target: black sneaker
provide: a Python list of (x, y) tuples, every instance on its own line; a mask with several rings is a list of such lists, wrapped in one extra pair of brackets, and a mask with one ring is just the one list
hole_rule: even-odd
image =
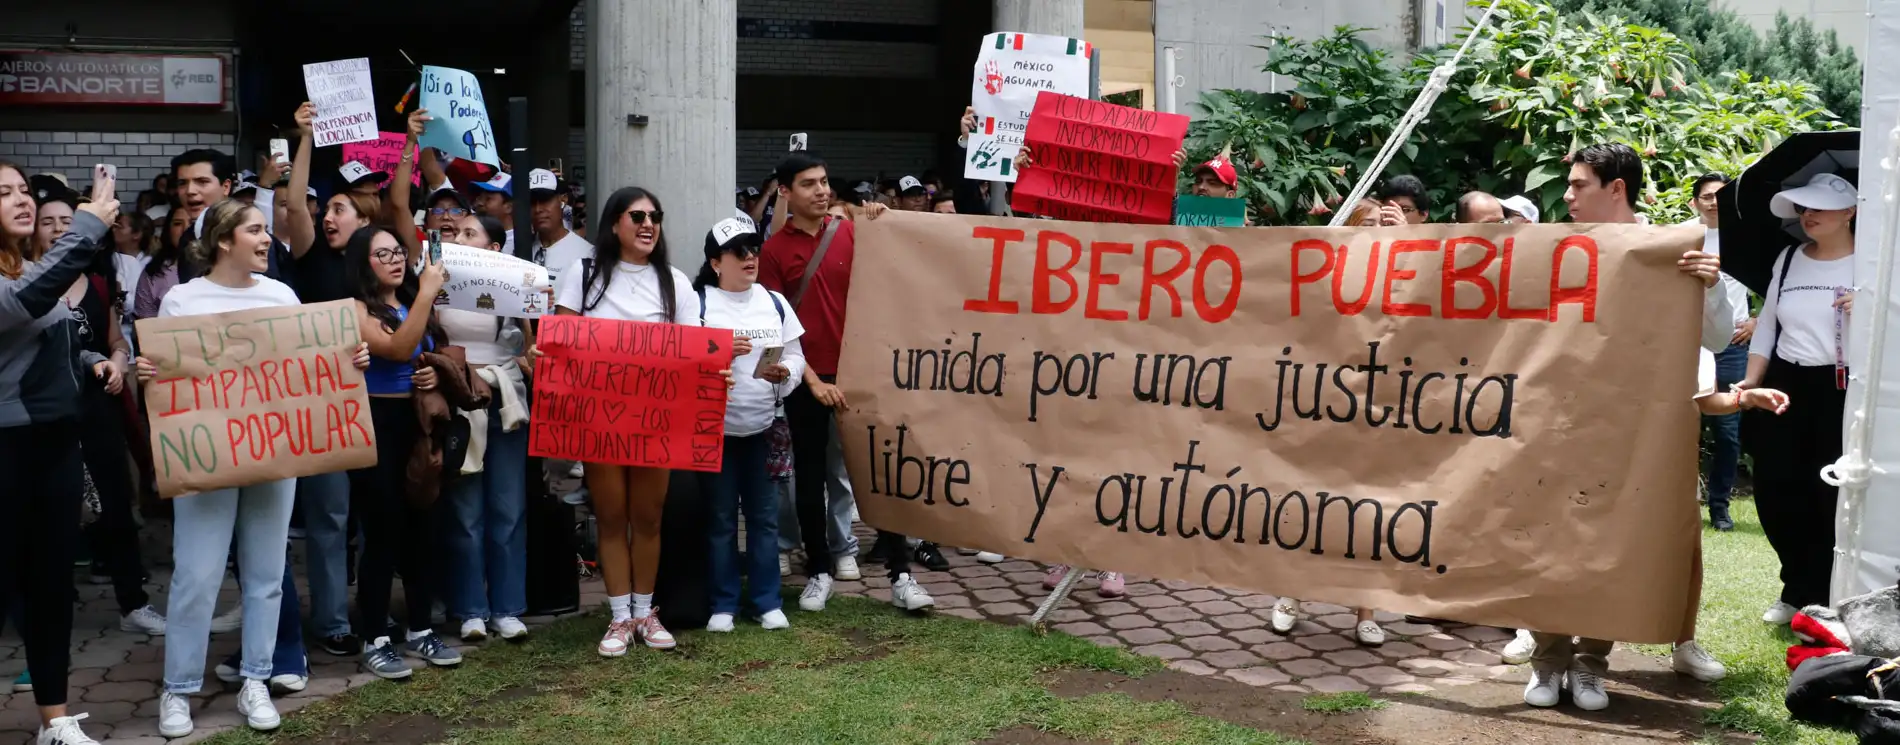
[(333, 656), (342, 657), (354, 657), (362, 654), (364, 647), (363, 642), (353, 634), (343, 634), (324, 637), (318, 641), (317, 646), (320, 650)]
[(1728, 532), (1734, 530), (1734, 525), (1725, 507), (1711, 507), (1710, 523), (1717, 531)]
[(931, 571), (947, 571), (950, 565), (946, 558), (942, 555), (937, 545), (929, 542), (921, 542), (915, 552), (915, 560)]

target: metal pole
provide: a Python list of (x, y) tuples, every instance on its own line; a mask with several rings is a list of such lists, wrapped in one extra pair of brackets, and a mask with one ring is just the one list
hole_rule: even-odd
[(528, 120), (529, 114), (528, 99), (524, 97), (511, 97), (508, 101), (509, 133), (509, 151), (506, 159), (511, 168), (514, 215), (514, 255), (524, 260), (533, 261), (532, 242), (536, 240), (532, 230), (532, 197), (527, 188), (529, 172), (533, 167), (528, 148)]
[(1031, 627), (1039, 634), (1046, 633), (1045, 619), (1071, 591), (1073, 587), (1082, 577), (1086, 572), (1082, 568), (1071, 566), (1048, 597), (1042, 602), (1030, 620)]
[(1161, 85), (1157, 86), (1160, 98), (1159, 105), (1160, 110), (1166, 113), (1176, 113), (1177, 109), (1176, 72), (1176, 47), (1164, 47), (1161, 62), (1162, 71), (1161, 80)]

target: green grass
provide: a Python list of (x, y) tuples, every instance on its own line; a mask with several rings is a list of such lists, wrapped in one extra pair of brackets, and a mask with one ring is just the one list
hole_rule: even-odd
[[(1753, 500), (1733, 501), (1730, 512), (1736, 526), (1733, 532), (1723, 533), (1707, 528), (1704, 521), (1704, 587), (1697, 631), (1698, 643), (1728, 666), (1728, 676), (1714, 687), (1724, 706), (1710, 714), (1709, 723), (1760, 736), (1763, 745), (1853, 745), (1855, 738), (1844, 733), (1804, 726), (1790, 721), (1783, 700), (1789, 676), (1784, 651), (1798, 641), (1786, 627), (1772, 627), (1759, 620), (1763, 611), (1774, 602), (1780, 589), (1778, 560), (1763, 536)], [(1667, 646), (1643, 647), (1652, 654), (1668, 655)]]
[(1030, 727), (1086, 741), (1238, 745), (1298, 745), (1295, 740), (1199, 716), (1172, 702), (1138, 702), (1119, 692), (1064, 699), (1045, 690), (1046, 676), (1061, 669), (1103, 670), (1136, 677), (1161, 669), (1161, 662), (1056, 633), (1041, 638), (1024, 629), (947, 617), (908, 618), (872, 601), (840, 597), (824, 614), (797, 614), (791, 631), (766, 633), (746, 623), (734, 634), (686, 633), (672, 654), (638, 650), (621, 659), (603, 660), (592, 652), (603, 624), (598, 617), (575, 618), (536, 632), (533, 642), (519, 646), (488, 644), (456, 671), (424, 673), (408, 684), (374, 683), (291, 715), (275, 738), (235, 730), (208, 741), (222, 745), (361, 737), (389, 742), (376, 734), (376, 724), (406, 715), (427, 715), (446, 727), (446, 740), (460, 744), (543, 742), (620, 743), (631, 741), (662, 743), (969, 743), (1015, 727)]
[(1302, 708), (1307, 711), (1329, 714), (1340, 714), (1384, 709), (1388, 703), (1375, 699), (1362, 692), (1345, 692), (1339, 693), (1309, 695), (1302, 700)]

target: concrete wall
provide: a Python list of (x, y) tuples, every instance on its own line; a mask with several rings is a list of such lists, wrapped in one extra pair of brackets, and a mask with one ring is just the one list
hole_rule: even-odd
[(1807, 18), (1819, 28), (1836, 30), (1843, 44), (1851, 45), (1864, 60), (1867, 41), (1867, 16), (1868, 2), (1864, 0), (1722, 0), (1726, 6), (1761, 30), (1772, 28), (1777, 12), (1786, 12), (1791, 18)]
[[(1269, 79), (1261, 70), (1267, 59), (1263, 38), (1277, 32), (1295, 38), (1308, 39), (1330, 34), (1336, 26), (1347, 25), (1369, 28), (1363, 37), (1376, 46), (1401, 52), (1437, 42), (1434, 32), (1439, 0), (1154, 0), (1156, 70), (1164, 47), (1177, 48), (1176, 74), (1185, 78), (1185, 87), (1177, 90), (1177, 112), (1192, 114), (1201, 91), (1228, 88), (1269, 90)], [(1443, 0), (1447, 38), (1456, 43), (1467, 3), (1463, 0)]]

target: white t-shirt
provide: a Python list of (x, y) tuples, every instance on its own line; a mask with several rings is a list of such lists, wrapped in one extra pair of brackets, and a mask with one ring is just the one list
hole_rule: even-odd
[[(725, 422), (727, 435), (741, 437), (755, 435), (770, 428), (780, 397), (798, 384), (805, 364), (799, 339), (805, 331), (787, 300), (756, 283), (744, 293), (733, 293), (714, 287), (705, 288), (705, 326), (730, 330), (751, 340), (752, 352), (733, 361), (732, 368), (735, 384), (729, 396)], [(791, 373), (786, 384), (776, 386), (752, 375), (767, 347), (785, 346), (781, 362)], [(783, 311), (783, 319), (774, 304), (774, 295)]]
[(130, 316), (139, 277), (149, 264), (151, 256), (143, 254), (125, 254), (114, 252), (112, 255), (120, 297), (112, 299), (114, 307), (119, 311), (122, 325), (121, 334), (129, 342), (134, 339), (134, 319)]
[[(555, 303), (559, 307), (567, 308), (590, 317), (699, 326), (699, 301), (689, 279), (678, 269), (670, 268), (676, 302), (676, 313), (670, 318), (666, 316), (657, 274), (651, 265), (622, 262), (617, 264), (602, 296), (590, 310), (585, 307), (583, 292), (584, 273), (578, 265), (575, 271), (564, 273), (556, 283)], [(589, 293), (600, 291), (598, 286)]]
[(1697, 390), (1694, 399), (1700, 399), (1718, 392), (1717, 364), (1714, 354), (1706, 349), (1698, 349)]
[(561, 239), (546, 248), (537, 247), (536, 255), (543, 266), (549, 270), (550, 279), (557, 282), (561, 275), (581, 259), (594, 257), (593, 244), (581, 236), (570, 231)]
[(1786, 361), (1805, 366), (1822, 366), (1844, 363), (1847, 317), (1833, 306), (1839, 294), (1851, 291), (1854, 285), (1853, 255), (1829, 261), (1812, 260), (1799, 246), (1787, 250), (1795, 252), (1785, 277), (1781, 274), (1784, 257), (1776, 257), (1771, 280), (1750, 349), (1750, 355), (1770, 358), (1771, 353)]
[[(1719, 284), (1727, 295), (1733, 314), (1735, 324), (1738, 328), (1750, 318), (1749, 302), (1746, 287), (1724, 270), (1719, 277)], [(1721, 255), (1719, 231), (1715, 229), (1707, 229), (1706, 234), (1704, 251), (1717, 256)]]
[(496, 316), (451, 308), (436, 308), (433, 312), (447, 337), (450, 344), (464, 347), (466, 351), (466, 362), (475, 365), (493, 365), (502, 364), (512, 357), (498, 342), (498, 322)]
[(276, 307), (296, 306), (302, 304), (297, 295), (286, 285), (270, 278), (253, 275), (254, 284), (246, 288), (231, 288), (216, 283), (207, 277), (201, 277), (175, 287), (161, 301), (158, 317), (189, 316)]

